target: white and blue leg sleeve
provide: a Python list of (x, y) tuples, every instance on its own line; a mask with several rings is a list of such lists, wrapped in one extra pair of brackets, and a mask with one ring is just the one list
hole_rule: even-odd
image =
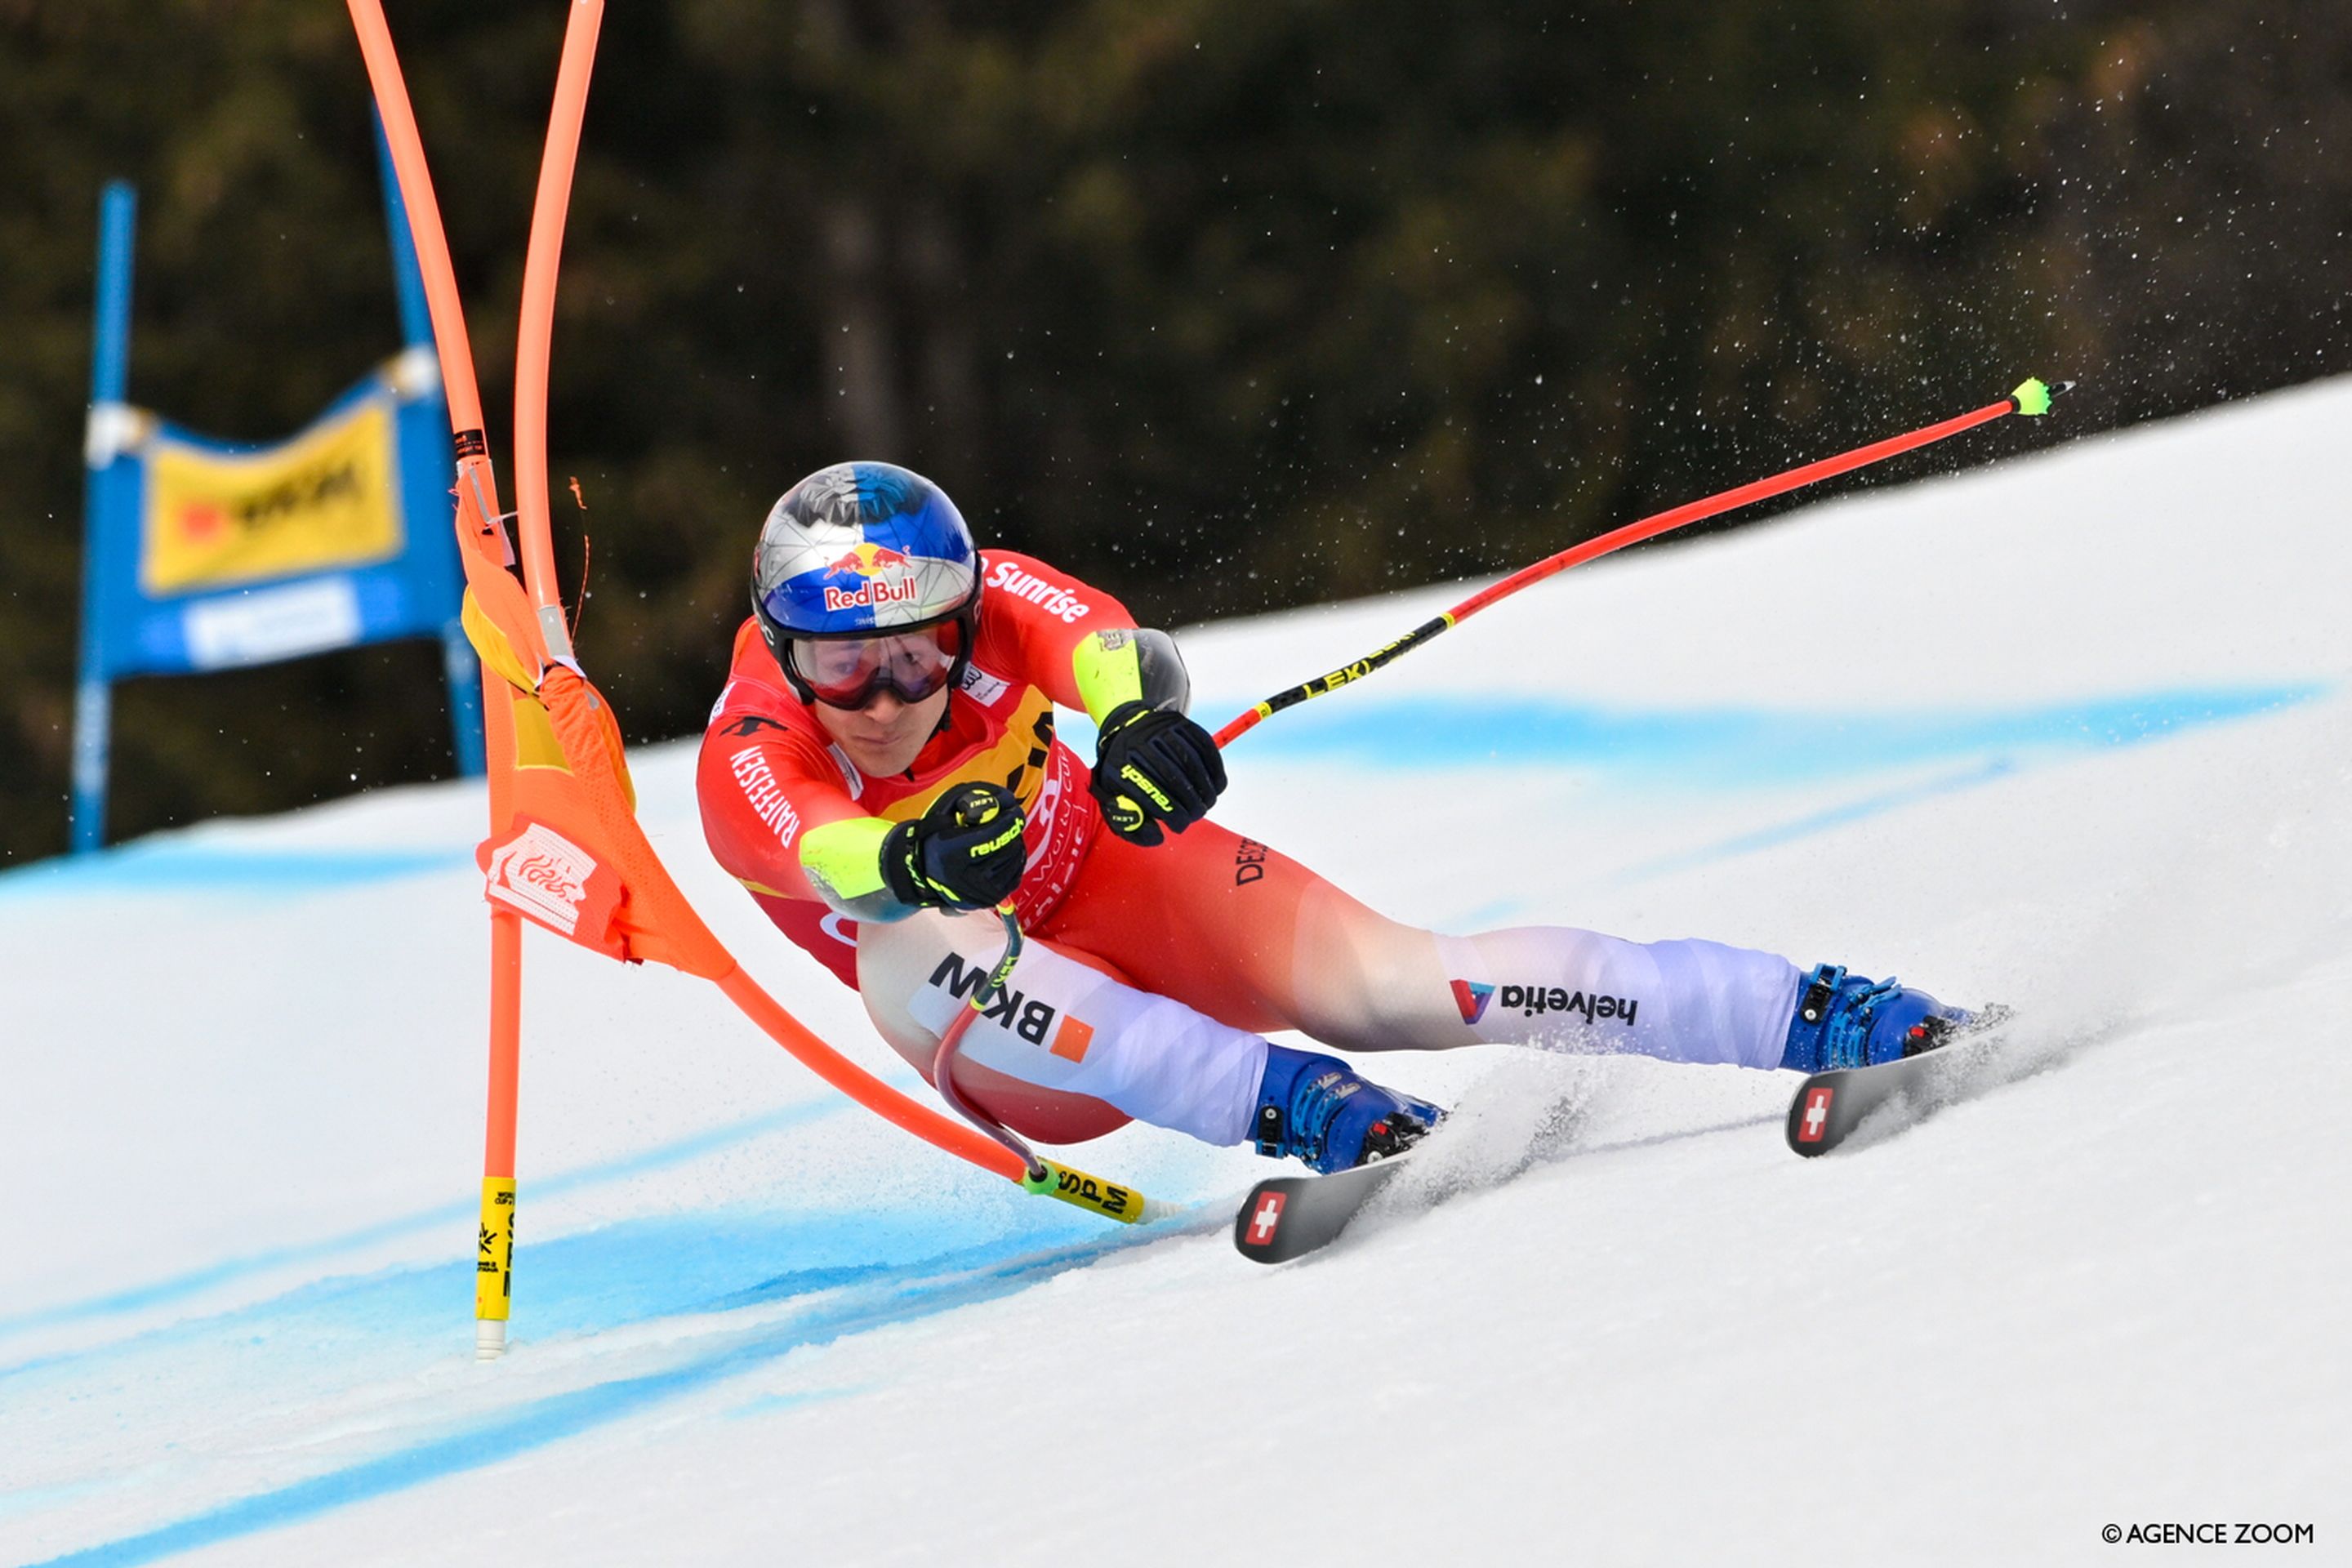
[(1519, 1043), (1567, 1049), (1628, 1051), (1669, 1060), (1772, 1068), (1780, 1064), (1802, 975), (1796, 966), (1776, 954), (1697, 939), (1642, 943), (1566, 927), (1531, 927), (1434, 939), (1459, 1043)]
[[(1183, 1005), (1116, 981), (1033, 939), (1026, 944), (1007, 988), (962, 1037), (961, 1057), (1031, 1085), (1101, 1100), (1139, 1121), (1175, 1130), (1220, 1146), (1237, 1144), (1249, 1138), (1268, 1048), (1262, 1037), (1223, 1025)], [(887, 1039), (911, 1061), (926, 1066), (938, 1040), (1003, 952), (1003, 930), (992, 918), (954, 918), (935, 912), (860, 932), (859, 982), (867, 1010)]]

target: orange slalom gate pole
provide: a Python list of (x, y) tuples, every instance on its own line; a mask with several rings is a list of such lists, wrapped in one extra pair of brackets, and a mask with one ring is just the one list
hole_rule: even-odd
[[(451, 421), (456, 464), (456, 521), (461, 532), (482, 538), (496, 530), (504, 547), (495, 474), (490, 465), (469, 338), (438, 205), (411, 103), (380, 0), (348, 0), (415, 243)], [(511, 1301), (521, 983), (520, 917), (510, 908), (493, 906), (490, 914), (490, 994), (485, 1150), (478, 1231), (477, 1358), (488, 1360), (503, 1354)], [(491, 758), (488, 777), (495, 819), (508, 784), (512, 737), (505, 694), (488, 664), (483, 666), (484, 711)]]
[(467, 330), (436, 193), (381, 0), (346, 0), (357, 33), (412, 230), (451, 420), (457, 471), (457, 500), (459, 521), (478, 536), (499, 527), (499, 511), (495, 477), (488, 461), (480, 400)]
[(504, 1353), (511, 1305), (516, 1191), (515, 1157), (519, 1109), (519, 1056), (520, 1013), (520, 916), (509, 909), (494, 909), (491, 915), (491, 1012), (484, 1167), (478, 1229), (476, 1304), (478, 1360), (495, 1360)]
[[(530, 605), (531, 625), (517, 625), (491, 605), (482, 605), (485, 619), (517, 653), (539, 657), (541, 679), (568, 679), (578, 671), (554, 574), (546, 479), (546, 399), (557, 265), (603, 0), (572, 0), (527, 257), (524, 308), (518, 338), (516, 431), (524, 592), (474, 579), (474, 593)], [(419, 252), (450, 405), (457, 461), (457, 521), (461, 544), (474, 554), (518, 563), (498, 508), (467, 331), (428, 167), (380, 0), (349, 0)], [(889, 1088), (824, 1043), (772, 999), (716, 943), (654, 858), (644, 888), (719, 963), (680, 964), (711, 980), (782, 1047), (824, 1081), (905, 1131), (1028, 1189), (1129, 1224), (1171, 1212), (1140, 1194), (1047, 1160), (1031, 1168), (1002, 1145)], [(520, 920), (511, 908), (492, 913), (491, 1051), (478, 1293), (478, 1354), (488, 1360), (503, 1353), (510, 1295), (520, 999)], [(511, 818), (516, 742), (514, 710), (487, 658), (484, 676), (493, 759), (489, 785), (493, 823)], [(627, 827), (649, 858), (631, 816)]]
[[(547, 651), (561, 660), (573, 658), (554, 569), (547, 489), (546, 416), (555, 280), (572, 181), (603, 7), (602, 0), (575, 0), (569, 12), (528, 247), (517, 352), (513, 435), (521, 567)], [(486, 1124), (486, 1157), (477, 1282), (477, 1359), (492, 1360), (504, 1354), (511, 1306), (520, 1011), (520, 918), (513, 910), (493, 907), (491, 1057)], [(509, 714), (505, 694), (486, 693), (485, 708)], [(507, 819), (502, 801), (492, 800), (492, 822)], [(423, 168), (422, 146), (411, 119), (410, 137)], [(491, 775), (501, 784), (511, 782), (504, 768), (493, 767)]]
[(572, 0), (529, 235), (517, 343), (513, 426), (518, 519), (522, 568), (547, 647), (559, 659), (573, 657), (554, 568), (548, 489), (547, 415), (554, 302), (569, 201), (603, 11), (603, 0)]
[[(493, 1360), (504, 1355), (512, 1300), (521, 994), (522, 920), (512, 906), (491, 902), (488, 1052), (483, 1177), (480, 1193), (476, 1287), (477, 1360)], [(492, 821), (504, 820), (511, 793), (514, 726), (509, 697), (500, 679), (485, 661), (482, 668), (488, 789)]]
[(1936, 442), (2011, 414), (2045, 415), (2052, 398), (2072, 388), (2071, 381), (2052, 386), (2030, 378), (2007, 397), (1983, 408), (1678, 507), (1604, 533), (1516, 572), (1368, 656), (1269, 698), (1228, 721), (1213, 738), (1221, 748), (1277, 712), (1364, 678), (1493, 604), (1546, 578), (1629, 546), (1717, 515), (1854, 470)]
[(456, 288), (444, 226), (411, 103), (380, 0), (347, 0), (362, 53), (414, 237), (454, 431), (481, 431), (482, 416), (467, 326)]
[[(547, 471), (547, 408), (553, 316), (563, 234), (604, 0), (572, 0), (528, 243), (517, 352), (515, 419), (518, 522), (524, 573), (550, 653), (567, 659), (572, 652), (553, 570)], [(886, 1089), (806, 1030), (736, 964), (717, 980), (738, 1006), (825, 1081), (900, 1128), (977, 1165), (1034, 1188), (1039, 1173), (1004, 1146)], [(1141, 1217), (1139, 1194), (1129, 1215), (1124, 1190), (1087, 1178), (1087, 1187), (1121, 1194), (1112, 1204), (1089, 1204), (1055, 1185), (1052, 1194), (1123, 1218)]]

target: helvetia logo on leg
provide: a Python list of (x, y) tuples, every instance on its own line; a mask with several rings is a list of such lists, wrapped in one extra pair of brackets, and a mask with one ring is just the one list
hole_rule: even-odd
[(1449, 982), (1455, 1003), (1465, 1023), (1475, 1025), (1482, 1018), (1496, 990), (1495, 985), (1454, 979)]

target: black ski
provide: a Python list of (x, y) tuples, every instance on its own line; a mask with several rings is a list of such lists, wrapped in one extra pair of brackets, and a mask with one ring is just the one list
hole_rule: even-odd
[(1998, 1061), (2006, 1016), (1996, 1016), (1937, 1048), (1913, 1057), (1864, 1067), (1828, 1070), (1810, 1075), (1793, 1096), (1786, 1125), (1787, 1141), (1794, 1152), (1808, 1157), (1827, 1153), (1842, 1145), (1867, 1119), (1876, 1131), (1891, 1131), (1920, 1121), (1947, 1105), (2010, 1077)]
[(1286, 1262), (1318, 1249), (1334, 1241), (1374, 1194), (1406, 1164), (1406, 1156), (1397, 1156), (1328, 1174), (1270, 1178), (1257, 1183), (1237, 1214), (1234, 1228), (1235, 1247), (1245, 1257), (1265, 1264)]

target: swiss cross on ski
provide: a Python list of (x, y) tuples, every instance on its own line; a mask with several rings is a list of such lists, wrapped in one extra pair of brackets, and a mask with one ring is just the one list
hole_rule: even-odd
[(1790, 1148), (1801, 1156), (1817, 1157), (1839, 1148), (1867, 1121), (1876, 1133), (1891, 1131), (1931, 1114), (1938, 1108), (2005, 1080), (2002, 1045), (2012, 1034), (2010, 1011), (1995, 1005), (1956, 1024), (1932, 1018), (1906, 1028), (1891, 1041), (1889, 1053), (1853, 1066), (1838, 1067), (1813, 1073), (1800, 1086), (1790, 1102), (1785, 1131)]
[(1285, 1194), (1277, 1192), (1265, 1193), (1256, 1204), (1245, 1239), (1250, 1245), (1263, 1247), (1271, 1243), (1280, 1222), (1280, 1218), (1286, 1201)]
[(1828, 1121), (1829, 1110), (1835, 1094), (1834, 1089), (1825, 1085), (1811, 1088), (1804, 1097), (1804, 1109), (1800, 1141), (1810, 1143), (1821, 1142)]

